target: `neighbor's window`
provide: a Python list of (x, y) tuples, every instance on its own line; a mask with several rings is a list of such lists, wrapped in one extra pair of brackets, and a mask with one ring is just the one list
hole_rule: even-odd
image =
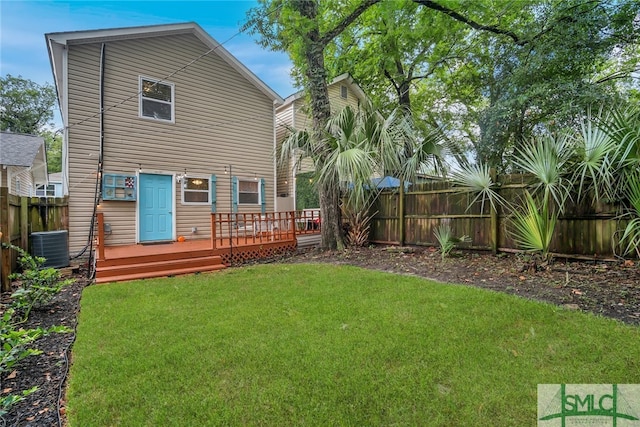
[(44, 184), (40, 184), (36, 185), (36, 196), (41, 197), (54, 197), (55, 195), (55, 186), (54, 184), (50, 184), (46, 185), (46, 189)]
[(183, 179), (182, 192), (182, 202), (185, 204), (210, 204), (209, 178), (189, 177)]
[(260, 186), (258, 180), (246, 180), (238, 179), (238, 204), (260, 204)]
[(345, 99), (349, 98), (348, 97), (348, 93), (347, 86), (342, 85), (341, 88), (341, 97)]
[(172, 83), (162, 82), (144, 77), (140, 77), (140, 102), (139, 113), (141, 117), (149, 118), (158, 120), (174, 122), (174, 86)]

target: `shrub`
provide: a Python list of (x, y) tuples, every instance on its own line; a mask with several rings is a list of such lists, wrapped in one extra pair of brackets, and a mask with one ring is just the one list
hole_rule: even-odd
[(434, 234), (437, 240), (439, 245), (439, 250), (443, 261), (455, 247), (457, 243), (465, 243), (470, 242), (469, 236), (464, 235), (458, 238), (453, 236), (450, 225), (448, 224), (441, 224), (434, 230)]
[[(33, 257), (21, 248), (12, 245), (8, 247), (20, 253), (19, 261), (23, 269), (22, 273), (16, 273), (9, 276), (20, 281), (20, 288), (11, 295), (12, 301), (8, 308), (2, 307), (4, 311), (0, 314), (0, 378), (2, 378), (21, 361), (30, 356), (41, 354), (41, 350), (31, 347), (36, 340), (52, 333), (62, 333), (71, 332), (69, 328), (55, 325), (45, 329), (40, 327), (31, 329), (18, 328), (17, 325), (26, 321), (33, 307), (47, 305), (64, 286), (73, 283), (72, 279), (62, 280), (58, 270), (51, 268), (42, 268), (46, 259), (39, 257)], [(0, 417), (7, 413), (12, 406), (38, 390), (37, 386), (17, 393), (4, 396), (0, 398)], [(16, 320), (16, 313), (21, 313), (20, 318)]]
[(19, 262), (23, 270), (21, 273), (15, 273), (9, 276), (13, 280), (18, 280), (20, 284), (20, 288), (13, 293), (11, 297), (13, 302), (11, 306), (22, 313), (22, 322), (26, 321), (31, 311), (35, 307), (39, 307), (47, 305), (53, 298), (65, 286), (73, 283), (73, 279), (62, 280), (59, 271), (53, 268), (42, 268), (46, 258), (32, 256), (19, 247), (10, 246), (20, 254)]

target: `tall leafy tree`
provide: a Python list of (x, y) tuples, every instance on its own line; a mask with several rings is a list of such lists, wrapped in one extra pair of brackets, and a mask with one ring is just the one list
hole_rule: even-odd
[(20, 76), (13, 76), (8, 74), (4, 77), (0, 77), (0, 130), (10, 130), (15, 133), (36, 134), (53, 119), (53, 110), (56, 100), (55, 89), (50, 84), (41, 85)]
[(639, 27), (634, 20), (638, 13), (638, 3), (630, 1), (605, 1), (577, 0), (544, 2), (536, 0), (517, 1), (517, 8), (510, 2), (486, 0), (470, 2), (386, 2), (367, 11), (359, 20), (362, 27), (351, 27), (341, 34), (326, 62), (334, 74), (349, 69), (378, 103), (410, 106), (414, 118), (435, 124), (447, 130), (451, 141), (468, 141), (474, 148), (478, 158), (499, 168), (506, 166), (507, 155), (517, 149), (520, 143), (540, 130), (541, 123), (556, 129), (565, 126), (590, 103), (616, 102), (621, 95), (620, 88), (638, 67), (637, 43)]
[(45, 142), (47, 158), (47, 165), (48, 173), (62, 172), (62, 136), (59, 131), (55, 131), (48, 129), (43, 129), (38, 133), (44, 138)]
[[(413, 0), (424, 8), (476, 30), (481, 37), (492, 37), (493, 43), (477, 57), (468, 57), (456, 64), (455, 70), (462, 70), (480, 83), (488, 78), (493, 92), (487, 91), (487, 85), (460, 85), (465, 98), (479, 95), (492, 110), (477, 112), (481, 143), (498, 139), (499, 150), (494, 158), (502, 158), (514, 136), (524, 134), (524, 119), (537, 112), (540, 107), (523, 101), (519, 91), (525, 87), (536, 67), (545, 67), (550, 64), (562, 71), (563, 62), (556, 50), (539, 48), (538, 42), (545, 39), (547, 47), (571, 38), (576, 28), (581, 28), (578, 34), (583, 36), (564, 49), (565, 54), (581, 47), (578, 43), (591, 40), (603, 42), (592, 44), (580, 51), (587, 53), (590, 48), (603, 48), (598, 52), (608, 52), (605, 47), (612, 45), (612, 40), (624, 40), (625, 30), (638, 31), (633, 21), (638, 6), (630, 0), (614, 0), (606, 1), (580, 0), (526, 3), (525, 7), (510, 5), (496, 9), (497, 1), (473, 2), (437, 2), (433, 0)], [(271, 48), (288, 52), (295, 65), (296, 75), (304, 85), (309, 96), (313, 127), (310, 139), (321, 148), (326, 140), (323, 136), (330, 113), (325, 62), (328, 49), (345, 30), (373, 6), (379, 4), (380, 0), (262, 0), (261, 5), (249, 12), (249, 27), (261, 36), (261, 43)], [(328, 248), (342, 247), (338, 188), (323, 188), (319, 188), (321, 209), (324, 220), (323, 235), (323, 247)], [(536, 60), (529, 62), (529, 73), (514, 73), (520, 64), (530, 57)], [(598, 23), (606, 23), (592, 27), (593, 21), (581, 20), (583, 16), (602, 17)], [(321, 156), (315, 167), (323, 168), (325, 157)], [(547, 95), (539, 95), (539, 99), (552, 99), (547, 90)], [(521, 87), (509, 86), (512, 81), (521, 83)], [(516, 101), (515, 106), (501, 101)], [(587, 24), (576, 27), (576, 21)], [(512, 59), (500, 63), (499, 58)], [(480, 59), (489, 59), (489, 66)], [(387, 55), (387, 51), (381, 51), (378, 55)], [(400, 95), (408, 92), (395, 90)], [(566, 31), (554, 32), (565, 27)], [(469, 62), (473, 68), (467, 70)]]
[(53, 118), (53, 111), (56, 101), (55, 89), (49, 84), (40, 85), (30, 80), (18, 76), (16, 77), (8, 74), (4, 77), (0, 77), (0, 130), (26, 134), (35, 134), (40, 135), (44, 138), (47, 155), (48, 172), (61, 172), (62, 136), (57, 132), (52, 130), (50, 122)]
[[(324, 53), (329, 43), (364, 12), (368, 8), (381, 0), (367, 0), (346, 2), (342, 7), (331, 9), (335, 4), (328, 2), (321, 3), (311, 0), (264, 0), (261, 6), (249, 11), (249, 25), (262, 36), (261, 43), (271, 48), (288, 52), (305, 84), (306, 89), (309, 95), (312, 120), (312, 129), (310, 140), (314, 146), (314, 152), (318, 153), (315, 162), (317, 170), (323, 170), (331, 152), (324, 134), (326, 126), (331, 114), (327, 85), (327, 73), (325, 68)], [(337, 179), (327, 179), (319, 187), (320, 207), (323, 220), (322, 235), (322, 247), (329, 249), (342, 249), (344, 244), (341, 226), (340, 205), (340, 187), (332, 184)]]

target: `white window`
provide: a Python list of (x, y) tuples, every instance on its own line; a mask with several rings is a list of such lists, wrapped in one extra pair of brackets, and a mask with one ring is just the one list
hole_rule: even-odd
[(260, 181), (251, 179), (253, 180), (238, 178), (238, 198), (238, 204), (260, 204)]
[(40, 184), (36, 186), (36, 196), (41, 197), (54, 197), (55, 195), (55, 186), (54, 184), (50, 184), (46, 185), (46, 189), (44, 184)]
[(182, 204), (211, 204), (210, 195), (209, 179), (200, 177), (185, 177), (182, 182)]
[(148, 118), (163, 121), (174, 122), (174, 84), (160, 81), (144, 77), (140, 77), (140, 88), (139, 113), (140, 117)]

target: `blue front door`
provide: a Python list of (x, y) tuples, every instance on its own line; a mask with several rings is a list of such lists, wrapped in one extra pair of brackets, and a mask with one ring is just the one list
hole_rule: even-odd
[(173, 200), (173, 179), (171, 175), (144, 174), (139, 174), (139, 224), (140, 242), (160, 241), (173, 239), (173, 218), (172, 214)]

